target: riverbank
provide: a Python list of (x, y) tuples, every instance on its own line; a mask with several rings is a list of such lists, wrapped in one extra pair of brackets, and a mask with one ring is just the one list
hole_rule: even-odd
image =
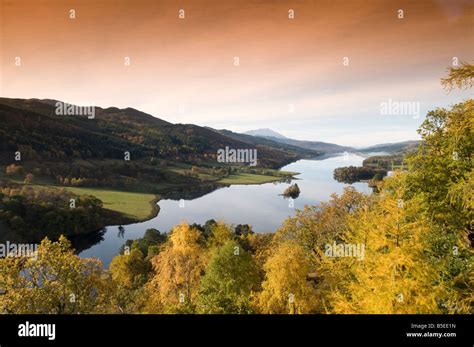
[[(79, 195), (91, 195), (96, 197), (102, 201), (105, 209), (118, 213), (116, 214), (111, 214), (111, 220), (106, 224), (127, 224), (141, 222), (151, 219), (157, 216), (159, 209), (158, 203), (162, 197), (160, 194), (151, 194), (147, 193), (122, 191), (103, 188), (69, 187), (60, 187)], [(269, 169), (273, 175), (263, 175), (247, 173), (238, 173), (234, 174), (215, 182), (217, 188), (221, 185), (249, 185), (269, 183), (290, 179), (296, 179), (297, 172), (282, 171)], [(182, 188), (186, 186), (175, 186), (176, 189)], [(277, 171), (279, 175), (276, 175)]]

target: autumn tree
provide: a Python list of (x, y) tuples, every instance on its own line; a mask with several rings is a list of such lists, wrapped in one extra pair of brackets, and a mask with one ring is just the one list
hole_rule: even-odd
[[(465, 312), (466, 301), (473, 295), (472, 286), (471, 265), (474, 261), (473, 245), (474, 236), (472, 200), (473, 192), (473, 178), (472, 155), (474, 148), (474, 99), (469, 99), (448, 109), (440, 108), (430, 112), (418, 130), (422, 138), (422, 143), (418, 150), (408, 158), (410, 173), (407, 177), (408, 187), (407, 198), (416, 197), (420, 198), (420, 214), (426, 215), (431, 227), (429, 249), (432, 255), (430, 259), (432, 266), (438, 270), (439, 280), (444, 282), (450, 292), (449, 299), (444, 304), (446, 312)], [(464, 89), (473, 87), (474, 67), (470, 64), (464, 63), (459, 67), (450, 68), (448, 76), (442, 80), (442, 84), (450, 90), (456, 87)]]
[(262, 291), (259, 295), (256, 301), (260, 312), (268, 314), (294, 314), (313, 313), (317, 311), (318, 307), (318, 301), (315, 289), (307, 276), (312, 270), (308, 254), (304, 248), (295, 242), (286, 241), (277, 244), (264, 266), (266, 273), (265, 279), (262, 285)]
[[(400, 198), (400, 191), (390, 192), (384, 191), (379, 195), (376, 203), (351, 215), (347, 221), (347, 230), (342, 238), (334, 245), (357, 247), (358, 254), (348, 253), (323, 253), (317, 272), (322, 280), (318, 284), (318, 290), (323, 293), (324, 310), (329, 313), (355, 313), (359, 314), (376, 313), (392, 314), (397, 313), (433, 313), (440, 312), (439, 301), (445, 294), (444, 283), (436, 283), (436, 273), (430, 265), (426, 251), (428, 243), (427, 235), (429, 231), (429, 225), (423, 216), (418, 215), (419, 203), (416, 199), (406, 201)], [(401, 183), (397, 182), (396, 186), (400, 187)]]
[(31, 184), (33, 182), (34, 176), (32, 173), (27, 173), (24, 180), (24, 183), (29, 184)]
[(24, 168), (21, 166), (13, 164), (6, 166), (6, 175), (9, 176), (13, 176), (17, 175), (19, 176), (23, 175), (24, 171)]
[[(460, 303), (466, 295), (466, 289), (472, 286), (471, 281), (468, 274), (470, 270), (469, 266), (474, 260), (471, 243), (474, 238), (473, 219), (473, 211), (470, 207), (473, 194), (472, 177), (473, 173), (472, 162), (472, 154), (474, 150), (474, 100), (470, 99), (462, 103), (455, 105), (450, 109), (438, 109), (429, 113), (419, 130), (423, 140), (417, 152), (409, 157), (410, 172), (407, 178), (408, 188), (405, 195), (407, 199), (420, 198), (420, 208), (419, 215), (425, 215), (430, 225), (430, 237), (429, 250), (432, 255), (430, 259), (432, 266), (438, 270), (439, 279), (446, 283), (451, 292), (450, 297)], [(465, 310), (457, 304), (445, 302), (447, 312), (456, 312)]]
[(211, 228), (211, 233), (208, 239), (207, 244), (208, 248), (212, 250), (222, 247), (227, 241), (231, 240), (234, 236), (232, 229), (222, 221), (215, 223)]
[(147, 292), (150, 298), (147, 310), (151, 312), (162, 312), (166, 313), (181, 312), (193, 312), (195, 309), (195, 304), (198, 293), (201, 278), (204, 268), (203, 249), (200, 242), (200, 232), (183, 223), (174, 227), (167, 241), (158, 255), (151, 260), (155, 273), (153, 277), (147, 285)]
[(4, 313), (33, 314), (53, 314), (98, 313), (107, 311), (110, 293), (107, 278), (103, 271), (101, 262), (95, 259), (83, 259), (74, 254), (71, 244), (65, 237), (61, 236), (58, 242), (53, 242), (45, 238), (39, 246), (35, 257), (9, 257), (0, 259), (0, 287), (5, 292), (0, 297), (0, 312)]
[(112, 310), (122, 313), (138, 313), (142, 312), (146, 304), (146, 290), (145, 285), (151, 274), (152, 267), (150, 259), (158, 254), (160, 246), (166, 241), (167, 236), (155, 229), (147, 229), (143, 237), (136, 240), (127, 240), (121, 249), (120, 254), (114, 257), (110, 263), (109, 270), (111, 274), (114, 291), (111, 302)]
[(358, 192), (352, 187), (347, 187), (341, 196), (333, 194), (330, 201), (326, 202), (322, 202), (316, 206), (305, 206), (303, 210), (297, 210), (294, 216), (287, 219), (275, 235), (275, 241), (279, 242), (287, 240), (291, 240), (299, 244), (314, 263), (318, 261), (318, 250), (323, 249), (324, 245), (337, 239), (345, 230), (346, 220), (348, 216), (367, 204), (370, 198), (363, 194)]
[(441, 81), (442, 84), (446, 89), (451, 90), (456, 87), (461, 89), (465, 89), (470, 88), (474, 86), (474, 65), (464, 62), (462, 62), (460, 66), (455, 67), (451, 67), (448, 69), (448, 73), (447, 77), (443, 78)]
[(144, 285), (146, 283), (148, 275), (151, 269), (151, 263), (145, 257), (139, 248), (138, 242), (134, 242), (130, 251), (118, 255), (113, 258), (110, 264), (109, 269), (112, 279), (113, 293), (111, 301), (111, 310), (122, 313), (139, 313), (143, 308), (145, 304)]
[(424, 199), (424, 203), (433, 221), (450, 229), (459, 231), (466, 228), (470, 221), (467, 214), (468, 211), (454, 201), (450, 200), (450, 189), (461, 181), (466, 180), (467, 176), (472, 170), (472, 154), (474, 150), (474, 100), (471, 99), (463, 103), (455, 105), (450, 110), (444, 109), (439, 109), (429, 112), (425, 120), (418, 130), (423, 140), (417, 152), (409, 156), (410, 174), (408, 178), (410, 188), (407, 192), (408, 196), (421, 195)]

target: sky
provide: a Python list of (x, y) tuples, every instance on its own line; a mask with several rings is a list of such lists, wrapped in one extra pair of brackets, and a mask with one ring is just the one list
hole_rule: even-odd
[[(0, 95), (4, 97), (56, 99), (79, 105), (96, 105), (102, 107), (132, 107), (174, 123), (190, 123), (241, 132), (258, 128), (270, 128), (294, 139), (334, 142), (342, 145), (361, 146), (417, 139), (416, 130), (429, 110), (454, 104), (472, 96), (472, 92), (460, 91), (446, 92), (439, 83), (448, 68), (458, 62), (474, 60), (474, 1), (468, 0), (227, 0), (134, 0), (80, 0), (0, 0)], [(412, 107), (401, 112), (393, 108), (402, 104)], [(384, 106), (391, 105), (388, 112), (382, 110)]]

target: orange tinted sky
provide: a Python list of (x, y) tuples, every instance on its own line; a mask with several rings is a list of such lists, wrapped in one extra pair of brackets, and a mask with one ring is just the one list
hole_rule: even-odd
[[(423, 113), (437, 106), (446, 106), (470, 95), (466, 92), (447, 93), (440, 88), (439, 79), (456, 56), (461, 62), (474, 60), (474, 0), (426, 0), (394, 1), (390, 0), (264, 1), (235, 0), (231, 1), (194, 0), (190, 1), (58, 0), (0, 0), (2, 4), (1, 23), (1, 95), (9, 97), (57, 99), (79, 104), (92, 104), (103, 106), (133, 107), (170, 121), (192, 123), (240, 131), (260, 127), (269, 127), (295, 138), (332, 141), (343, 144), (360, 145), (416, 138), (415, 129), (422, 120), (409, 117), (380, 116), (380, 103), (388, 99), (420, 102)], [(69, 19), (69, 9), (76, 10), (76, 19)], [(295, 10), (295, 19), (288, 19), (288, 9)], [(404, 9), (404, 19), (397, 18), (397, 9)], [(178, 19), (179, 9), (185, 9), (185, 19)], [(124, 66), (124, 57), (130, 57), (131, 66)], [(342, 65), (343, 57), (349, 57), (349, 66)], [(15, 66), (15, 57), (21, 57), (21, 66)], [(240, 65), (234, 67), (234, 57), (239, 57)]]

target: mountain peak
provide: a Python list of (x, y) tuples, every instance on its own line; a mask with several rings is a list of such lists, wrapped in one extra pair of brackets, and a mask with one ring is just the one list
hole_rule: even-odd
[(253, 130), (251, 130), (243, 133), (245, 134), (254, 136), (265, 137), (273, 137), (283, 139), (287, 138), (286, 137), (279, 133), (271, 129), (267, 128), (262, 128)]

